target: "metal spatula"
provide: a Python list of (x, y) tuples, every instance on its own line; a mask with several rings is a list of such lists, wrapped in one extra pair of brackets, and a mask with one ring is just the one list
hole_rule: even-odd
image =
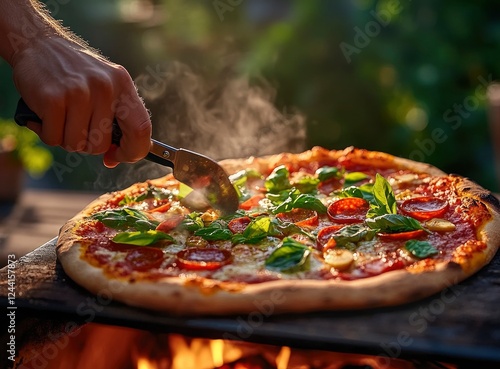
[[(210, 205), (219, 210), (225, 215), (235, 212), (238, 207), (238, 196), (236, 191), (222, 167), (215, 161), (201, 154), (188, 150), (173, 147), (153, 139), (151, 139), (150, 151), (146, 157), (149, 160), (169, 167), (173, 169), (173, 176), (181, 182), (200, 193), (207, 200)], [(26, 104), (22, 98), (18, 103), (14, 119), (18, 125), (24, 126), (30, 121), (39, 123), (43, 122)], [(113, 131), (112, 142), (118, 145), (122, 134), (118, 124), (114, 124)]]

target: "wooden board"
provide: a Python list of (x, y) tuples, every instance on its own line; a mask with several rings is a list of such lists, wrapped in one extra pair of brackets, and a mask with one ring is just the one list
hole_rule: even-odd
[[(360, 311), (281, 315), (273, 315), (271, 310), (259, 309), (247, 316), (179, 318), (130, 307), (108, 300), (105, 296), (95, 297), (72, 282), (65, 274), (56, 259), (55, 250), (55, 238), (31, 253), (19, 259), (16, 266), (16, 303), (18, 316), (33, 316), (51, 319), (66, 319), (70, 322), (95, 322), (163, 332), (172, 332), (199, 337), (234, 339), (300, 348), (372, 354), (388, 357), (436, 359), (449, 362), (492, 363), (500, 364), (500, 255), (496, 256), (492, 263), (460, 285), (451, 287), (436, 295), (422, 301), (399, 307)], [(0, 303), (7, 307), (7, 267), (0, 270)]]

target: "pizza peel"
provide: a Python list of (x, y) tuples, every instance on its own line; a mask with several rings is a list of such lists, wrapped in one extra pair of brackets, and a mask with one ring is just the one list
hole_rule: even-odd
[[(239, 201), (237, 193), (224, 170), (217, 162), (210, 158), (201, 154), (186, 149), (173, 147), (153, 139), (151, 139), (150, 150), (145, 159), (172, 168), (172, 174), (177, 180), (191, 188), (213, 207), (219, 210), (224, 214), (229, 214), (235, 212), (238, 207)], [(20, 99), (18, 103), (14, 118), (17, 124), (24, 126), (30, 121), (42, 124), (42, 120), (27, 106), (23, 99)], [(112, 143), (118, 145), (122, 135), (120, 128), (115, 120), (113, 123)]]

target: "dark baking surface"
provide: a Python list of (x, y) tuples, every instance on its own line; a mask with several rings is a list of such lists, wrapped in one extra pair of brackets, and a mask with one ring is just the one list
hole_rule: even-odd
[[(398, 357), (422, 358), (452, 362), (491, 362), (500, 363), (500, 255), (473, 277), (456, 286), (452, 286), (441, 293), (419, 302), (397, 307), (359, 311), (279, 315), (272, 315), (272, 306), (268, 304), (257, 305), (254, 313), (239, 316), (179, 318), (126, 306), (110, 299), (108, 294), (93, 296), (67, 278), (56, 258), (55, 249), (56, 238), (17, 261), (15, 269), (17, 315), (22, 316), (34, 315), (38, 318), (63, 319), (73, 322), (95, 322), (163, 332), (175, 332), (197, 337), (238, 339), (247, 341), (311, 349), (352, 352)], [(7, 307), (7, 267), (0, 270), (0, 303)]]

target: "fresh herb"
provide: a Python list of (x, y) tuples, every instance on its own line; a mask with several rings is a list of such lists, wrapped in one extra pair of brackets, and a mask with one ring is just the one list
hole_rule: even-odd
[(219, 219), (214, 221), (207, 226), (199, 229), (194, 232), (194, 236), (200, 236), (206, 240), (209, 241), (227, 240), (231, 239), (233, 234), (228, 227), (227, 222), (221, 219)]
[(336, 196), (345, 198), (346, 197), (355, 197), (362, 198), (371, 203), (374, 201), (373, 190), (373, 184), (369, 183), (366, 183), (360, 186), (351, 186), (335, 192), (334, 193)]
[(326, 166), (319, 168), (316, 172), (318, 179), (322, 182), (333, 178), (337, 179), (341, 179), (343, 177), (344, 171), (343, 169), (340, 169), (336, 167), (331, 167)]
[(182, 227), (191, 232), (197, 231), (199, 229), (204, 227), (204, 223), (201, 217), (201, 213), (197, 212), (192, 212), (185, 217), (182, 223)]
[(95, 214), (90, 217), (97, 220), (111, 228), (120, 230), (133, 229), (139, 231), (144, 231), (154, 229), (158, 226), (159, 222), (150, 219), (144, 212), (131, 208), (122, 208), (120, 209), (114, 209), (102, 211)]
[(377, 173), (375, 181), (373, 185), (373, 199), (370, 205), (370, 208), (367, 214), (367, 218), (371, 218), (387, 214), (397, 214), (397, 205), (395, 196), (392, 188), (389, 183), (384, 177)]
[(270, 217), (260, 217), (251, 221), (249, 225), (245, 229), (242, 233), (236, 234), (232, 236), (232, 242), (236, 244), (241, 243), (251, 244), (255, 244), (259, 242), (268, 236), (277, 234), (274, 226), (273, 221)]
[(368, 177), (369, 176), (362, 172), (349, 172), (351, 173), (346, 173), (344, 176), (344, 187), (349, 187), (353, 185), (358, 182), (359, 182), (368, 178)]
[(307, 263), (311, 251), (308, 247), (290, 238), (285, 238), (281, 246), (275, 250), (273, 252), (265, 261), (265, 266), (268, 268), (277, 270), (286, 273), (295, 272), (303, 270), (307, 267)]
[(426, 241), (410, 240), (405, 243), (405, 247), (410, 253), (416, 257), (421, 259), (426, 258), (430, 256), (438, 254), (438, 250), (432, 245)]
[(406, 216), (398, 214), (387, 214), (379, 216), (372, 218), (367, 218), (365, 221), (366, 225), (371, 228), (386, 233), (395, 233), (411, 231), (424, 229), (420, 223), (416, 219)]
[(338, 231), (334, 233), (332, 237), (335, 241), (337, 247), (344, 247), (350, 249), (354, 248), (357, 243), (361, 241), (367, 241), (372, 240), (376, 233), (376, 231), (364, 225), (360, 224), (353, 224), (342, 228)]
[(151, 245), (161, 240), (167, 240), (173, 242), (175, 241), (173, 237), (166, 233), (160, 231), (152, 230), (145, 231), (125, 232), (118, 233), (114, 236), (113, 241), (117, 243), (128, 244), (140, 246), (146, 246)]
[(275, 193), (285, 190), (290, 188), (291, 186), (289, 179), (289, 172), (287, 168), (283, 165), (282, 165), (275, 168), (271, 174), (266, 178), (265, 182), (265, 186), (268, 192)]
[(275, 214), (290, 211), (295, 208), (299, 208), (313, 210), (319, 213), (326, 213), (327, 209), (325, 205), (317, 198), (313, 195), (307, 194), (298, 194), (293, 192), (284, 200), (277, 206), (271, 209), (271, 212)]
[(294, 183), (294, 186), (298, 189), (300, 193), (306, 194), (315, 193), (317, 189), (317, 187), (320, 182), (320, 180), (311, 176), (304, 176)]

